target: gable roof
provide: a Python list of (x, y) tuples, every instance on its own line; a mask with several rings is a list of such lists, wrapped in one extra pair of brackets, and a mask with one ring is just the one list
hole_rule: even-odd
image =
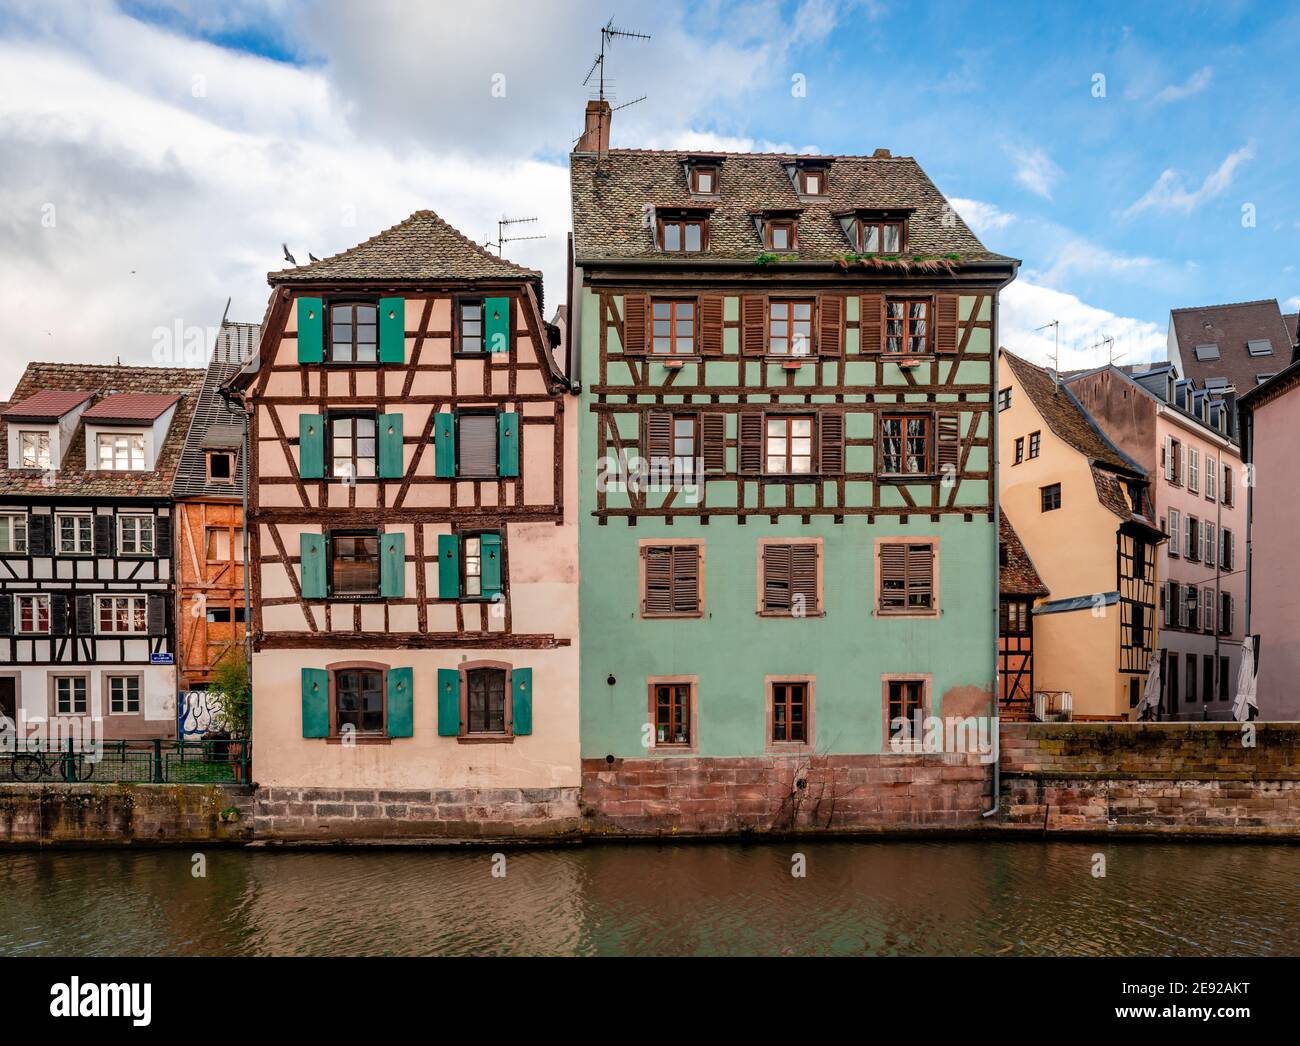
[(112, 393), (100, 399), (82, 414), (83, 419), (94, 421), (132, 423), (151, 423), (157, 420), (179, 400), (179, 396), (175, 394), (149, 393)]
[(366, 282), (491, 278), (540, 278), (540, 273), (500, 258), (473, 242), (430, 210), (418, 210), (401, 222), (357, 245), (327, 258), (267, 274), (271, 285), (308, 281), (350, 280)]
[[(1290, 363), (1295, 337), (1288, 331), (1276, 299), (1224, 304), (1171, 310), (1170, 324), (1178, 350), (1183, 377), (1192, 380), (1197, 388), (1205, 388), (1208, 378), (1226, 378), (1241, 394), (1255, 388), (1258, 374), (1278, 372)], [(1247, 343), (1253, 340), (1267, 340), (1272, 345), (1272, 355), (1254, 356), (1249, 353)], [(1218, 358), (1198, 359), (1196, 346), (1214, 346)]]
[(90, 400), (92, 396), (91, 390), (42, 390), (23, 400), (7, 405), (2, 412), (6, 420), (51, 423), (56, 422), (68, 413)]
[(1049, 595), (1050, 591), (1042, 580), (1020, 538), (1005, 513), (999, 513), (1000, 560), (999, 587), (1001, 595), (1011, 595), (1043, 597)]
[(146, 472), (86, 471), (85, 411), (70, 437), (54, 486), (47, 486), (45, 472), (8, 469), (7, 426), (0, 426), (0, 489), (7, 495), (102, 497), (168, 497), (192, 411), (197, 400), (204, 371), (199, 369), (142, 367), (134, 366), (38, 363), (29, 363), (13, 394), (16, 400), (26, 399), (42, 391), (91, 391), (97, 402), (121, 395), (167, 398), (176, 404), (176, 411), (161, 446), (157, 450), (156, 469)]
[[(717, 195), (691, 195), (685, 165), (693, 154), (677, 151), (625, 150), (570, 155), (575, 261), (654, 258), (690, 262), (711, 258), (753, 262), (767, 251), (754, 220), (755, 211), (799, 211), (798, 250), (781, 253), (803, 260), (832, 261), (854, 254), (837, 215), (854, 210), (911, 211), (905, 259), (919, 257), (948, 258), (954, 264), (971, 261), (1018, 262), (988, 251), (911, 157), (819, 156), (747, 153), (711, 154), (710, 161), (719, 167)], [(706, 208), (709, 212), (708, 249), (700, 255), (665, 255), (656, 247), (646, 208)], [(800, 196), (788, 171), (797, 162), (830, 163), (825, 197)]]
[[(172, 489), (173, 497), (238, 498), (242, 496), (245, 480), (243, 445), (244, 415), (237, 409), (231, 407), (220, 393), (220, 388), (240, 371), (243, 362), (256, 348), (260, 327), (256, 324), (227, 322), (219, 334), (212, 359), (208, 366), (183, 446)], [(228, 449), (236, 451), (236, 467), (233, 483), (212, 483), (208, 481), (206, 453), (207, 449)]]

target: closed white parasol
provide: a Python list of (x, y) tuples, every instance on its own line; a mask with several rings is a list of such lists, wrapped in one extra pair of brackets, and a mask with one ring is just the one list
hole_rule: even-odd
[(1160, 657), (1158, 652), (1152, 654), (1147, 678), (1142, 699), (1137, 708), (1137, 715), (1139, 719), (1157, 719), (1161, 700), (1161, 684)]
[(1254, 637), (1247, 635), (1243, 642), (1236, 693), (1233, 708), (1234, 719), (1244, 723), (1253, 717), (1251, 709), (1256, 716), (1259, 712), (1256, 697), (1256, 671)]

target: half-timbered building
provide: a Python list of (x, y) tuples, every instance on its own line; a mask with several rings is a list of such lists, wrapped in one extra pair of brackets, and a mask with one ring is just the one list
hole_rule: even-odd
[(1034, 718), (1034, 622), (1033, 609), (1036, 602), (1050, 595), (1008, 517), (1004, 513), (999, 516), (1000, 537), (999, 686), (1000, 718), (1019, 721)]
[(325, 260), (269, 275), (272, 292), (257, 354), (231, 384), (250, 412), (249, 529), (254, 608), (253, 721), (258, 832), (272, 836), (499, 836), (558, 833), (576, 829), (578, 784), (577, 575), (573, 474), (565, 465), (574, 419), (543, 313), (541, 275), (488, 253), (427, 210), (363, 243)]
[(993, 349), (999, 290), (1014, 277), (1017, 262), (986, 250), (911, 157), (809, 156), (608, 149), (608, 115), (597, 101), (571, 164), (576, 292), (569, 316), (583, 398), (579, 431), (582, 573), (584, 799), (594, 830), (645, 832), (735, 830), (979, 817), (983, 768), (926, 795), (912, 784), (938, 772), (890, 724), (930, 716), (992, 714), (999, 582), (993, 465)]
[(16, 719), (21, 737), (41, 740), (41, 721), (58, 720), (61, 733), (112, 739), (176, 737), (175, 631), (171, 489), (187, 427), (199, 395), (203, 370), (33, 363), (28, 366), (0, 420), (0, 713)]
[(173, 487), (176, 519), (175, 534), (178, 599), (178, 674), (182, 698), (193, 706), (182, 710), (182, 730), (199, 733), (209, 723), (209, 712), (201, 695), (207, 690), (214, 667), (228, 656), (243, 657), (246, 615), (244, 573), (244, 414), (223, 397), (222, 390), (255, 351), (260, 332), (257, 324), (226, 321), (219, 330), (185, 442)]

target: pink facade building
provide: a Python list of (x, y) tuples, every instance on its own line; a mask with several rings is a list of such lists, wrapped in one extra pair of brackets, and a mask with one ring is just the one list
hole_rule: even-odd
[(1158, 547), (1157, 576), (1160, 582), (1158, 647), (1162, 653), (1164, 698), (1160, 717), (1171, 719), (1230, 719), (1244, 624), (1246, 515), (1241, 457), (1228, 401), (1181, 378), (1170, 363), (1158, 363), (1143, 371), (1112, 366), (1071, 376), (1068, 385), (1108, 437), (1149, 472), (1158, 525), (1170, 538)]

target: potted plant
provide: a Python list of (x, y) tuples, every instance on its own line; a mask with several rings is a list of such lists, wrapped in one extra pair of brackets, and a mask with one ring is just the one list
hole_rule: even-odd
[[(218, 695), (225, 745), (214, 745), (214, 758), (218, 747), (225, 748), (225, 755), (234, 765), (235, 781), (242, 781), (245, 750), (250, 731), (251, 688), (246, 663), (241, 650), (231, 650), (214, 666), (210, 681), (210, 693)], [(234, 745), (228, 743), (232, 740), (240, 742)]]

